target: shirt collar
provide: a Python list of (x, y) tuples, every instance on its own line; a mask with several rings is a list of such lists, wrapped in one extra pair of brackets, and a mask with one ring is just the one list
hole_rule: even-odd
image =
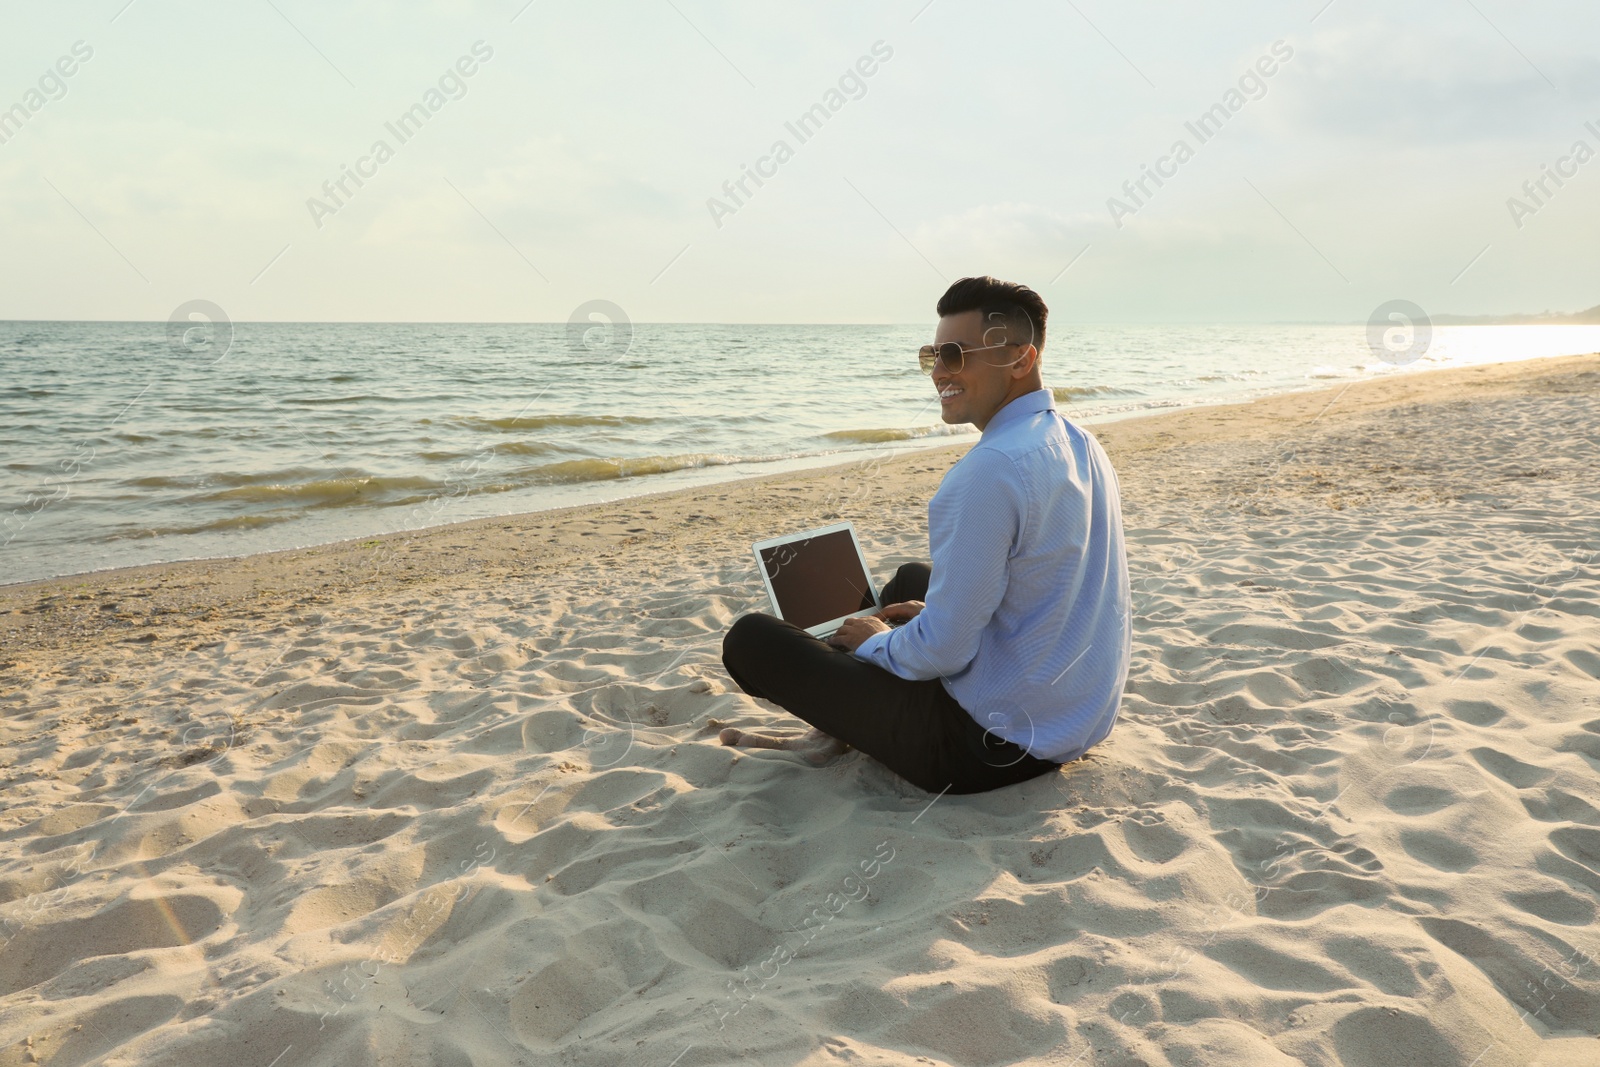
[(982, 432), (985, 436), (1009, 423), (1046, 410), (1054, 409), (1054, 395), (1048, 388), (1042, 388), (1024, 394), (1013, 399), (1003, 406), (989, 421)]

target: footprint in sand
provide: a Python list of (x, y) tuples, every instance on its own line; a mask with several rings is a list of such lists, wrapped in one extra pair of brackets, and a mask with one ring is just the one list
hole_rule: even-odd
[(1401, 846), (1409, 855), (1423, 863), (1442, 871), (1457, 872), (1467, 870), (1477, 865), (1480, 860), (1478, 853), (1453, 835), (1421, 829), (1404, 831), (1400, 837)]
[(1588, 928), (1593, 924), (1596, 913), (1595, 904), (1590, 900), (1576, 895), (1552, 883), (1552, 888), (1546, 890), (1506, 893), (1505, 899), (1519, 909), (1546, 921), (1561, 925)]
[(1469, 750), (1469, 754), (1487, 771), (1503, 781), (1519, 789), (1535, 786), (1551, 776), (1550, 771), (1522, 761), (1495, 749), (1481, 747)]
[(1424, 785), (1410, 785), (1392, 789), (1383, 799), (1385, 806), (1395, 813), (1410, 816), (1420, 816), (1430, 814), (1458, 802), (1461, 798), (1455, 791), (1440, 787)]
[(7, 996), (50, 979), (81, 960), (192, 945), (209, 937), (223, 925), (229, 911), (210, 897), (193, 893), (172, 892), (136, 896), (121, 900), (93, 914), (65, 916), (53, 921), (39, 921), (24, 927), (0, 948), (0, 996)]

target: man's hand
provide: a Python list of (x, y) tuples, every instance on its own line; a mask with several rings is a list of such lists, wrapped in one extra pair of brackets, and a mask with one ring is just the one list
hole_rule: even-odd
[(893, 624), (903, 623), (909, 621), (917, 615), (925, 606), (924, 602), (918, 601), (907, 601), (884, 606), (875, 616)]
[(852, 652), (869, 637), (873, 634), (891, 629), (890, 625), (876, 616), (867, 616), (846, 619), (837, 632), (830, 637), (827, 643), (834, 647)]

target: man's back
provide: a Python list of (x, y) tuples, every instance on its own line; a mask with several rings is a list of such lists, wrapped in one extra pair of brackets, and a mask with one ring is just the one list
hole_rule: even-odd
[(932, 575), (924, 610), (898, 631), (867, 640), (856, 653), (906, 678), (940, 678), (948, 692), (986, 729), (1044, 759), (1066, 762), (1105, 737), (1113, 725), (1129, 666), (1131, 639), (1128, 573), (1117, 482), (1107, 456), (1093, 436), (1056, 413), (1048, 389), (1019, 396), (994, 415), (978, 444), (948, 473), (928, 508)]
[(985, 727), (1041, 757), (1063, 762), (1078, 755), (1111, 731), (1126, 679), (1131, 652), (1130, 592), (1118, 484), (1108, 458), (1093, 435), (1063, 418), (1052, 405), (1001, 425), (998, 436), (975, 447), (1005, 452), (1026, 481), (1029, 499), (1037, 505), (1009, 562), (1006, 591), (987, 633), (1002, 639), (980, 647), (971, 684), (961, 676), (946, 681), (952, 693)]

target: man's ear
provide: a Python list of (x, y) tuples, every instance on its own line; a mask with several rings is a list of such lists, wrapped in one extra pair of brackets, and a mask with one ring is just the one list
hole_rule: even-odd
[[(1022, 347), (1018, 357), (1011, 369), (1013, 377), (1019, 379), (1038, 369), (1040, 354), (1037, 348), (1031, 343)], [(1031, 352), (1032, 358), (1031, 362), (1028, 357)]]

